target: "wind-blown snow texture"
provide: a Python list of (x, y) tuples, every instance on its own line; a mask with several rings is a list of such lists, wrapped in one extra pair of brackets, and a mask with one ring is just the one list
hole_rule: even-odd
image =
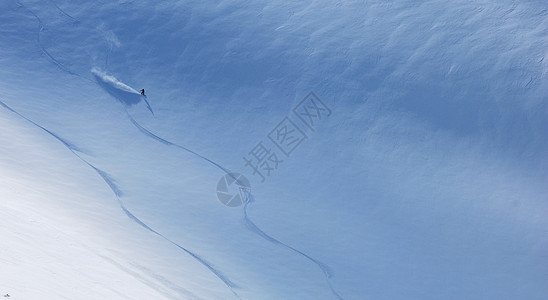
[[(278, 1), (106, 1), (23, 0), (0, 2), (0, 294), (15, 299), (539, 299), (548, 298), (548, 59), (548, 5), (543, 1), (316, 1), (294, 3)], [(237, 207), (225, 207), (216, 197), (217, 180), (231, 172), (242, 173), (252, 182), (247, 204)], [(285, 116), (296, 123), (307, 137), (287, 156), (268, 139)], [(311, 91), (332, 111), (312, 127), (305, 126), (293, 111)], [(264, 145), (281, 160), (264, 181), (245, 161), (257, 145)], [(136, 91), (145, 88), (147, 98)]]

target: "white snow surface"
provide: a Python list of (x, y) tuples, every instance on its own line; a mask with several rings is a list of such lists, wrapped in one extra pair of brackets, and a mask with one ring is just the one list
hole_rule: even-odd
[[(548, 58), (548, 5), (547, 1), (436, 1), (201, 1), (135, 1), (22, 0), (0, 2), (0, 296), (15, 299), (548, 299)], [(244, 206), (226, 207), (216, 196), (219, 179), (234, 171), (251, 181)], [(269, 139), (286, 117), (307, 136), (288, 156)], [(264, 181), (247, 163), (257, 145), (263, 145), (280, 160)], [(309, 128), (295, 112), (311, 91), (326, 107)], [(145, 88), (147, 98), (136, 91)]]

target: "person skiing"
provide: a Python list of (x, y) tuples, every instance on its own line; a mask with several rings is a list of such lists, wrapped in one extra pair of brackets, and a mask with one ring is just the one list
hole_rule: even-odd
[(141, 95), (144, 95), (145, 97), (145, 90), (143, 89), (141, 89)]

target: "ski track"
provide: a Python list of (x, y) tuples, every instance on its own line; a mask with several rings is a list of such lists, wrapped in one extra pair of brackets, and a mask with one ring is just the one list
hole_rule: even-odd
[[(72, 144), (67, 142), (52, 132), (15, 111), (0, 100), (0, 105), (16, 114), (48, 133), (64, 145), (75, 155), (95, 171), (105, 182), (116, 196), (120, 207), (128, 217), (144, 228), (157, 235), (191, 256), (207, 268), (227, 286), (238, 299), (241, 299), (234, 289), (238, 287), (210, 264), (205, 259), (183, 247), (151, 228), (130, 212), (125, 206), (120, 198), (123, 194), (114, 181), (108, 174), (91, 164), (80, 156), (76, 151), (82, 152)], [(337, 299), (345, 300), (335, 289), (332, 284), (331, 279), (333, 276), (329, 267), (324, 263), (315, 259), (303, 252), (270, 236), (262, 230), (249, 218), (248, 211), (248, 205), (254, 201), (252, 194), (248, 193), (248, 198), (244, 206), (244, 218), (246, 226), (253, 233), (272, 243), (283, 247), (305, 258), (315, 264), (322, 271), (332, 293)], [(188, 148), (169, 141), (153, 133), (139, 124), (126, 109), (126, 114), (134, 126), (145, 135), (163, 144), (181, 149), (198, 157), (217, 167), (225, 173), (230, 175), (231, 171), (212, 160)], [(93, 82), (95, 84), (99, 83), (71, 71), (62, 64), (56, 59), (41, 45), (40, 34), (45, 27), (42, 21), (33, 11), (29, 9), (18, 0), (18, 4), (33, 15), (38, 22), (39, 28), (37, 35), (37, 43), (43, 54), (47, 56), (50, 61), (63, 71), (71, 75)], [(64, 15), (76, 22), (77, 20), (65, 12), (52, 1), (49, 1)], [(152, 108), (146, 98), (143, 97), (149, 111), (154, 115)], [(108, 66), (108, 54), (106, 62)]]
[[(180, 291), (180, 294), (183, 294), (194, 299), (204, 299), (197, 296), (191, 292), (180, 286), (179, 285), (172, 282), (166, 278), (153, 272), (153, 271), (143, 266), (139, 265), (135, 263), (131, 263), (131, 264), (134, 268), (138, 269), (142, 272), (147, 274), (169, 288), (174, 291)], [(182, 298), (180, 296), (177, 300)]]
[[(176, 292), (180, 289), (179, 297), (175, 297), (171, 295), (166, 292), (164, 287), (155, 283), (148, 279), (144, 276), (137, 272), (130, 269), (131, 268), (126, 267), (112, 259), (106, 256), (97, 254), (99, 257), (107, 261), (113, 265), (117, 268), (128, 274), (129, 274), (143, 283), (148, 286), (162, 294), (168, 299), (176, 300), (181, 299), (181, 296), (184, 295), (186, 299), (200, 299), (193, 294), (186, 290), (179, 287), (175, 287), (172, 283), (169, 288)], [(166, 286), (169, 286), (167, 284), (152, 274), (148, 274), (155, 278)], [(125, 298), (123, 295), (113, 290), (113, 292), (117, 293), (121, 298)], [(150, 270), (146, 270), (145, 273), (150, 273)]]
[[(42, 46), (41, 41), (41, 36), (40, 38), (41, 33), (45, 28), (45, 26), (41, 19), (31, 10), (19, 1), (17, 2), (20, 6), (31, 14), (38, 22), (37, 41), (37, 45), (41, 51), (48, 59), (52, 63), (58, 68), (64, 72), (77, 77), (93, 82), (93, 80), (82, 76), (72, 71), (66, 67), (53, 56)], [(58, 6), (54, 4), (57, 8), (63, 12)], [(68, 16), (73, 19), (71, 16), (65, 13)]]
[(155, 116), (151, 106), (148, 101), (146, 96), (143, 95), (142, 99), (143, 99), (147, 106), (147, 107), (153, 116)]
[[(333, 277), (332, 272), (326, 264), (320, 261), (315, 259), (303, 252), (270, 236), (258, 227), (248, 216), (248, 205), (254, 201), (254, 198), (251, 193), (246, 192), (247, 198), (248, 198), (244, 206), (244, 218), (246, 226), (253, 233), (272, 243), (286, 248), (296, 253), (310, 261), (320, 268), (325, 277), (332, 294), (339, 300), (345, 300), (335, 289), (332, 284), (331, 279)], [(164, 139), (151, 132), (139, 124), (126, 110), (126, 114), (133, 124), (143, 133), (153, 139), (167, 145), (176, 147), (193, 154), (210, 163), (217, 167), (227, 174), (232, 176), (230, 171), (214, 161), (209, 159), (194, 151)], [(239, 180), (233, 177), (236, 182)]]
[(73, 25), (80, 23), (79, 20), (78, 20), (67, 13), (56, 4), (53, 0), (49, 0), (49, 2), (53, 4), (56, 8), (59, 11), (66, 17), (72, 20), (73, 21)]
[(175, 147), (183, 150), (197, 156), (215, 166), (227, 174), (231, 173), (230, 171), (214, 161), (209, 159), (198, 153), (188, 148), (174, 143), (162, 138), (151, 132), (139, 124), (131, 115), (126, 109), (126, 114), (134, 126), (140, 131), (147, 136), (161, 143), (166, 145)]
[(248, 214), (248, 210), (249, 204), (255, 202), (253, 195), (250, 193), (246, 193), (248, 194), (244, 208), (244, 217), (247, 228), (251, 231), (260, 236), (266, 240), (272, 243), (286, 248), (300, 255), (313, 263), (318, 266), (323, 273), (325, 277), (329, 287), (332, 293), (337, 299), (344, 300), (344, 299), (336, 290), (332, 285), (331, 278), (333, 277), (332, 272), (328, 266), (324, 263), (291, 246), (280, 241), (267, 234), (263, 231), (249, 218)]
[(81, 152), (72, 144), (66, 141), (54, 133), (14, 110), (10, 107), (0, 100), (0, 105), (15, 114), (29, 122), (47, 133), (63, 144), (66, 147), (77, 157), (83, 162), (90, 167), (102, 178), (112, 191), (116, 197), (119, 205), (123, 212), (131, 219), (142, 227), (155, 234), (185, 252), (207, 268), (229, 288), (236, 298), (241, 299), (234, 289), (239, 288), (203, 258), (191, 251), (183, 247), (150, 227), (129, 211), (120, 198), (123, 194), (114, 181), (107, 173), (96, 167), (80, 156), (77, 152)]

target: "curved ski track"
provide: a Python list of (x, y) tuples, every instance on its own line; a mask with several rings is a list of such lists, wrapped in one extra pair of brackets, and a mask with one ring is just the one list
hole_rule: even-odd
[(121, 200), (122, 192), (111, 177), (107, 173), (96, 167), (85, 159), (80, 156), (77, 152), (81, 152), (78, 148), (73, 145), (49, 130), (29, 119), (13, 109), (0, 100), (0, 105), (15, 114), (44, 131), (60, 142), (77, 157), (83, 162), (90, 167), (102, 178), (112, 191), (116, 197), (119, 205), (122, 210), (128, 217), (147, 230), (157, 235), (178, 248), (191, 256), (207, 268), (228, 287), (237, 298), (241, 299), (237, 293), (233, 289), (238, 287), (233, 283), (204, 259), (198, 255), (166, 237), (147, 225), (129, 211)]
[[(291, 246), (280, 241), (267, 234), (262, 230), (249, 218), (248, 211), (248, 207), (250, 203), (255, 202), (253, 195), (249, 192), (246, 192), (247, 200), (244, 206), (244, 219), (246, 226), (251, 232), (274, 244), (284, 247), (298, 254), (315, 264), (322, 271), (332, 293), (338, 300), (345, 300), (334, 288), (330, 279), (333, 277), (332, 272), (328, 266), (324, 263)], [(185, 147), (164, 139), (151, 132), (139, 124), (126, 110), (126, 114), (133, 124), (144, 134), (157, 141), (169, 146), (174, 146), (197, 156), (220, 169), (227, 174), (230, 175), (231, 173), (228, 169), (224, 167), (212, 160), (196, 152)], [(239, 179), (233, 178), (237, 181)]]
[[(34, 12), (19, 1), (17, 1), (20, 7), (21, 7), (30, 13), (36, 19), (38, 23), (37, 40), (37, 46), (41, 51), (48, 59), (52, 63), (56, 66), (61, 70), (71, 75), (93, 82), (91, 79), (82, 76), (72, 71), (66, 67), (53, 56), (42, 46), (41, 41), (41, 33), (45, 28), (45, 26), (41, 19)], [(63, 14), (76, 22), (79, 22), (59, 8), (56, 4), (52, 2), (58, 10), (62, 12)]]
[[(120, 199), (122, 192), (118, 187), (113, 179), (105, 172), (97, 168), (81, 157), (77, 152), (82, 152), (74, 145), (67, 142), (52, 132), (31, 120), (7, 106), (4, 102), (0, 101), (0, 105), (41, 129), (59, 141), (83, 162), (94, 170), (105, 182), (114, 193), (120, 207), (128, 217), (144, 228), (164, 239), (189, 255), (206, 267), (227, 286), (238, 299), (242, 298), (233, 290), (238, 287), (203, 258), (178, 244), (151, 228), (134, 215), (128, 210)], [(333, 295), (340, 300), (345, 300), (335, 289), (332, 284), (331, 279), (333, 276), (331, 271), (327, 265), (313, 258), (301, 251), (272, 237), (259, 228), (249, 217), (248, 210), (249, 205), (255, 201), (251, 193), (247, 192), (248, 198), (244, 206), (244, 219), (246, 226), (250, 231), (264, 239), (276, 245), (281, 246), (305, 258), (315, 264), (322, 272)], [(214, 161), (188, 148), (166, 140), (151, 132), (139, 124), (126, 109), (126, 114), (134, 126), (145, 135), (163, 144), (175, 147), (197, 156), (202, 159), (215, 166), (228, 175), (232, 172)], [(37, 44), (43, 54), (54, 64), (61, 70), (73, 76), (79, 77), (97, 84), (96, 82), (71, 71), (62, 64), (54, 57), (41, 45), (40, 34), (45, 27), (42, 21), (33, 11), (29, 9), (19, 1), (16, 1), (19, 5), (33, 15), (38, 22), (39, 28), (37, 35)], [(79, 21), (68, 14), (58, 7), (54, 2), (50, 1), (63, 15), (78, 23)], [(150, 105), (145, 99), (147, 105), (152, 114), (154, 114)]]

